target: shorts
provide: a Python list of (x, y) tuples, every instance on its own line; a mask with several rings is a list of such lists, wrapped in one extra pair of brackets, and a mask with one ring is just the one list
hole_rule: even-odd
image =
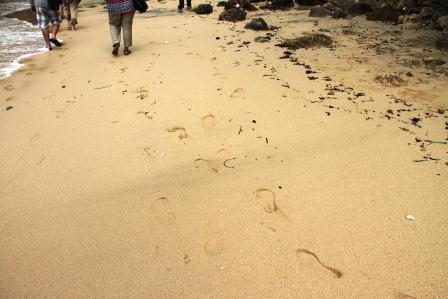
[(55, 25), (60, 25), (61, 23), (61, 18), (60, 14), (58, 10), (50, 10), (49, 8), (45, 7), (36, 7), (36, 16), (38, 25), (40, 29), (45, 29), (49, 27), (50, 22)]

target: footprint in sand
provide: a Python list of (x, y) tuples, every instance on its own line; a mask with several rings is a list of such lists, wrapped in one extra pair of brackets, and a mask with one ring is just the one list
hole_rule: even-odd
[(201, 118), (203, 125), (204, 128), (206, 129), (210, 129), (214, 127), (215, 125), (215, 119), (214, 115), (210, 114)]
[(185, 128), (181, 127), (173, 127), (166, 130), (170, 133), (177, 133), (179, 139), (184, 139), (188, 137), (188, 133), (187, 135)]
[(170, 201), (166, 198), (162, 197), (163, 198), (156, 199), (151, 205), (151, 209), (154, 215), (158, 222), (165, 225), (172, 225), (175, 221), (176, 217), (174, 213), (172, 212), (171, 205)]
[(196, 159), (194, 163), (196, 168), (208, 169), (209, 170), (213, 172), (218, 173), (218, 167), (217, 162), (206, 159), (198, 158), (200, 159)]
[(235, 89), (231, 94), (230, 97), (233, 98), (238, 98), (243, 97), (246, 93), (245, 89), (241, 88), (239, 88)]
[(204, 251), (207, 255), (214, 256), (221, 254), (224, 248), (222, 238), (222, 234), (218, 232), (214, 232), (210, 234), (209, 234), (208, 238), (204, 246)]
[(263, 204), (264, 208), (264, 210), (268, 213), (275, 213), (278, 209), (275, 199), (275, 194), (272, 190), (268, 189), (257, 189), (255, 193), (257, 199)]
[(342, 273), (342, 272), (337, 269), (330, 267), (321, 262), (317, 255), (314, 253), (306, 249), (301, 248), (296, 250), (296, 253), (298, 256), (303, 255), (309, 255), (315, 258), (320, 265), (331, 272), (336, 278), (341, 278), (343, 274)]
[(13, 85), (7, 85), (3, 87), (6, 91), (11, 91), (15, 89)]
[(195, 167), (197, 168), (206, 169), (213, 172), (218, 173), (220, 169), (224, 167), (229, 168), (235, 168), (235, 166), (231, 163), (237, 158), (233, 156), (232, 157), (232, 152), (229, 150), (224, 148), (217, 151), (215, 155), (212, 159), (207, 159), (199, 158), (194, 161)]
[(405, 294), (399, 291), (395, 292), (394, 293), (394, 297), (397, 299), (416, 299), (416, 297)]

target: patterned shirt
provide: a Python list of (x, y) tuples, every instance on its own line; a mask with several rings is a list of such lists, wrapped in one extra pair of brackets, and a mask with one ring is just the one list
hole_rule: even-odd
[(135, 10), (133, 3), (133, 0), (106, 0), (107, 4), (108, 12), (112, 14), (120, 14), (125, 13), (134, 12)]

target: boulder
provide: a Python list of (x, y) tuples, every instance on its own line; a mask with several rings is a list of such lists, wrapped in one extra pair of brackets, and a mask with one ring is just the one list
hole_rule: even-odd
[(331, 15), (331, 11), (324, 8), (320, 6), (315, 6), (313, 7), (312, 7), (309, 13), (309, 17), (326, 17)]
[(363, 3), (354, 3), (348, 7), (347, 11), (349, 15), (354, 16), (363, 15), (372, 12), (372, 9), (370, 5)]
[(367, 14), (367, 20), (377, 21), (392, 22), (397, 23), (399, 16), (403, 13), (399, 10), (395, 9), (390, 6), (386, 6), (381, 8), (373, 10), (372, 12)]
[(266, 6), (267, 9), (274, 10), (281, 10), (288, 9), (294, 6), (294, 4), (293, 0), (272, 0), (270, 4)]
[(433, 16), (433, 9), (430, 7), (423, 7), (421, 11), (420, 12), (420, 16), (423, 18), (429, 18)]
[(438, 28), (439, 28), (444, 31), (448, 31), (448, 15), (444, 15), (446, 16), (439, 17), (437, 21), (437, 24)]
[(247, 29), (249, 29), (257, 31), (267, 30), (269, 29), (267, 24), (263, 18), (255, 18), (245, 25), (246, 30)]
[(226, 10), (219, 15), (219, 20), (223, 21), (227, 21), (234, 22), (241, 21), (245, 20), (246, 16), (247, 13), (244, 11), (238, 8), (231, 8), (233, 9)]
[(316, 0), (295, 0), (296, 4), (298, 4), (300, 6), (313, 6), (323, 4), (324, 1)]
[(342, 18), (346, 18), (347, 16), (347, 14), (345, 10), (338, 8), (336, 8), (331, 11), (331, 17), (337, 19)]
[[(243, 3), (243, 8), (248, 11), (257, 11), (258, 9), (248, 0), (244, 0)], [(225, 9), (226, 10), (230, 10), (228, 9), (236, 8), (235, 4), (237, 3), (233, 0), (229, 0), (223, 5)]]
[(445, 33), (436, 41), (436, 45), (437, 49), (438, 49), (442, 51), (448, 51), (448, 34), (446, 33)]
[(213, 7), (209, 4), (200, 4), (193, 10), (198, 14), (211, 14), (213, 11)]

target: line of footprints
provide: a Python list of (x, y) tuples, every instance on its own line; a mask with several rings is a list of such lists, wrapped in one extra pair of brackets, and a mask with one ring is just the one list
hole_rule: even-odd
[[(226, 149), (221, 149), (216, 152), (216, 159), (208, 159), (200, 158), (196, 159), (194, 163), (196, 168), (206, 169), (212, 172), (218, 173), (221, 167), (234, 168), (231, 162), (235, 159), (230, 151)], [(151, 209), (157, 221), (164, 225), (171, 225), (175, 224), (176, 216), (172, 210), (170, 201), (167, 198), (163, 197), (155, 200), (151, 205)], [(271, 189), (261, 188), (254, 192), (257, 203), (261, 205), (266, 213), (273, 214), (277, 214), (286, 218), (287, 217), (278, 206), (276, 202), (276, 195)], [(210, 256), (216, 256), (222, 253), (224, 249), (224, 245), (221, 231), (217, 230), (209, 233), (208, 238), (203, 247), (203, 251)], [(344, 275), (338, 269), (325, 265), (315, 253), (306, 249), (300, 248), (296, 250), (297, 256), (308, 255), (314, 258), (320, 266), (324, 268), (336, 278), (340, 278)], [(176, 135), (181, 140), (189, 137), (184, 127), (175, 126), (177, 127), (168, 128), (167, 131)], [(215, 125), (215, 119), (214, 115), (210, 114), (201, 118), (204, 129), (212, 129)], [(242, 96), (244, 92), (240, 90), (236, 90), (233, 96), (236, 97)]]
[[(151, 210), (155, 218), (160, 224), (168, 226), (176, 224), (176, 216), (171, 206), (171, 202), (164, 196), (153, 201), (151, 205)], [(224, 250), (223, 234), (220, 229), (216, 229), (209, 232), (207, 240), (204, 245), (203, 248), (204, 253), (209, 256), (216, 256), (221, 254)], [(277, 213), (281, 212), (276, 203), (275, 198), (275, 193), (269, 189), (259, 189), (255, 191), (255, 198), (263, 205), (265, 212), (270, 213)], [(318, 256), (313, 252), (304, 248), (299, 248), (295, 250), (298, 258), (304, 255), (314, 258), (320, 266), (329, 272), (334, 278), (340, 278), (344, 275), (340, 270), (329, 266), (322, 262)]]

